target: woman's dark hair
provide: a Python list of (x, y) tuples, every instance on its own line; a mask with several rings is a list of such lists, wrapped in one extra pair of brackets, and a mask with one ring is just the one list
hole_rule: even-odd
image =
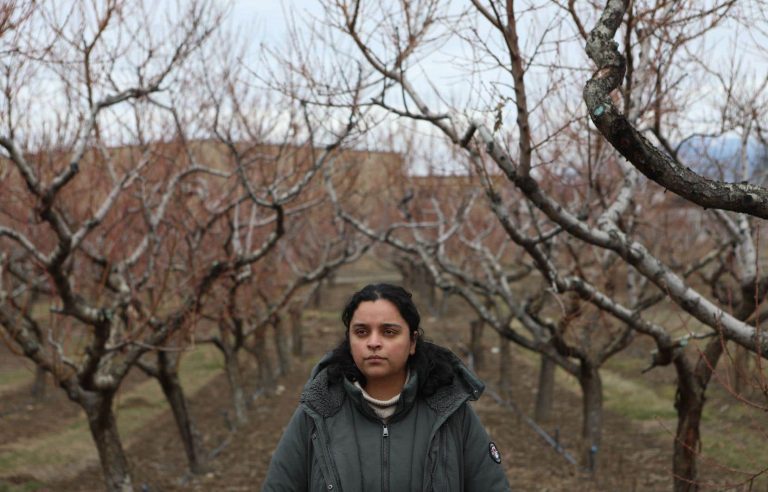
[(366, 386), (366, 379), (354, 362), (349, 341), (349, 325), (360, 303), (368, 301), (387, 300), (397, 308), (401, 316), (407, 323), (411, 337), (416, 340), (415, 354), (408, 358), (408, 367), (418, 374), (419, 392), (425, 396), (430, 396), (439, 388), (453, 382), (455, 357), (451, 352), (425, 340), (420, 324), (420, 315), (410, 292), (399, 286), (385, 283), (368, 285), (351, 296), (342, 312), (341, 318), (345, 328), (345, 339), (334, 349), (328, 362), (328, 372), (331, 381), (340, 382), (342, 377), (359, 382), (362, 386)]

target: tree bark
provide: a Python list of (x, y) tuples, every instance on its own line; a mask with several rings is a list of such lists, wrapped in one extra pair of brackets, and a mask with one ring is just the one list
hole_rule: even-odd
[(602, 135), (638, 170), (664, 188), (706, 209), (723, 209), (768, 219), (768, 189), (749, 183), (729, 183), (712, 179), (699, 175), (691, 169), (658, 149), (639, 131), (613, 103), (610, 94), (620, 86), (625, 77), (626, 59), (618, 50), (618, 45), (613, 39), (622, 22), (629, 3), (627, 0), (610, 0), (605, 3), (604, 11), (587, 41), (586, 52), (597, 66), (591, 79), (584, 86), (583, 97), (593, 122)]
[(470, 322), (470, 351), (471, 361), (470, 366), (475, 371), (481, 370), (484, 366), (484, 348), (482, 345), (482, 336), (484, 325), (484, 321), (481, 319), (475, 319)]
[(735, 346), (732, 369), (733, 373), (732, 379), (734, 392), (739, 395), (742, 395), (747, 389), (749, 385), (749, 377), (751, 354), (747, 349), (739, 345), (733, 344)]
[[(221, 352), (224, 358), (225, 372), (230, 389), (231, 407), (234, 412), (234, 422), (229, 423), (235, 428), (242, 426), (248, 422), (245, 393), (243, 386), (242, 375), (238, 358), (239, 349), (243, 346), (243, 325), (245, 321), (240, 318), (230, 315), (229, 319), (223, 319), (219, 321), (219, 330), (220, 336), (214, 340), (214, 344)], [(235, 310), (230, 309), (230, 314)]]
[(45, 397), (46, 390), (47, 374), (46, 370), (36, 364), (35, 372), (35, 376), (33, 384), (31, 390), (31, 394), (34, 399), (39, 400)]
[(584, 442), (583, 465), (593, 471), (597, 470), (598, 454), (600, 450), (603, 419), (603, 403), (602, 384), (598, 368), (586, 361), (582, 360), (580, 366), (578, 377), (582, 392), (583, 411), (582, 418), (582, 437)]
[(448, 292), (442, 289), (440, 292), (439, 298), (436, 298), (436, 304), (437, 304), (435, 312), (435, 317), (438, 319), (442, 319), (445, 314), (447, 308), (448, 302), (450, 296)]
[(278, 362), (278, 373), (280, 376), (285, 375), (290, 372), (291, 365), (290, 354), (287, 337), (284, 328), (284, 324), (281, 316), (276, 313), (273, 317), (272, 323), (275, 345), (277, 350)]
[(133, 488), (128, 463), (119, 435), (112, 406), (115, 393), (89, 393), (81, 403), (87, 415), (90, 430), (97, 448), (107, 491), (112, 492), (132, 492)]
[(432, 277), (427, 267), (420, 263), (415, 263), (411, 265), (410, 280), (412, 289), (427, 306), (430, 313), (434, 315), (437, 310), (437, 305), (434, 287)]
[(540, 423), (548, 421), (550, 417), (553, 403), (555, 376), (556, 364), (548, 357), (542, 354), (540, 357), (540, 368), (537, 393), (534, 415), (534, 419)]
[(674, 485), (674, 492), (694, 492), (700, 490), (697, 480), (698, 476), (697, 455), (700, 450), (700, 423), (704, 405), (704, 395), (700, 387), (694, 385), (679, 385), (675, 403), (678, 416), (678, 422), (674, 445), (673, 463)]
[(248, 422), (245, 393), (243, 386), (242, 377), (237, 355), (237, 351), (233, 350), (230, 345), (222, 351), (225, 361), (225, 370), (230, 388), (232, 401), (232, 407), (234, 411), (235, 418), (234, 427), (240, 427)]
[(432, 316), (438, 316), (438, 308), (436, 292), (434, 281), (428, 267), (420, 261), (408, 256), (400, 256), (393, 261), (401, 276), (403, 286), (413, 293), (419, 305), (426, 306)]
[(316, 285), (310, 297), (310, 305), (315, 309), (320, 309), (323, 304), (323, 280), (319, 280)]
[(707, 345), (701, 354), (695, 369), (686, 358), (684, 354), (680, 354), (674, 361), (678, 381), (675, 405), (678, 417), (678, 422), (674, 444), (673, 464), (674, 492), (694, 492), (699, 490), (697, 458), (701, 448), (700, 431), (701, 418), (705, 402), (705, 394), (708, 383), (722, 353), (724, 341), (715, 336)]
[(290, 307), (288, 312), (291, 324), (292, 346), (292, 354), (296, 357), (301, 357), (303, 354), (303, 337), (302, 308), (301, 303), (293, 303)]
[(164, 394), (171, 408), (187, 457), (189, 469), (193, 474), (200, 474), (205, 472), (204, 460), (198, 437), (195, 431), (191, 416), (188, 410), (187, 400), (178, 375), (178, 355), (171, 355), (162, 351), (158, 353), (158, 374), (157, 378)]
[(259, 386), (265, 393), (269, 394), (273, 392), (275, 384), (274, 373), (271, 361), (266, 349), (266, 324), (254, 331), (252, 344), (245, 348), (256, 358), (259, 375)]
[(499, 338), (500, 350), (499, 373), (499, 391), (502, 396), (506, 397), (510, 396), (509, 369), (511, 362), (511, 351), (510, 347), (511, 343), (510, 340), (500, 335)]

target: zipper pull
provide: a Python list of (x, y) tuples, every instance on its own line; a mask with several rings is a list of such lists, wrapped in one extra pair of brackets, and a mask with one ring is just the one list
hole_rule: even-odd
[(389, 436), (389, 433), (388, 428), (386, 424), (383, 424), (383, 437), (385, 438)]

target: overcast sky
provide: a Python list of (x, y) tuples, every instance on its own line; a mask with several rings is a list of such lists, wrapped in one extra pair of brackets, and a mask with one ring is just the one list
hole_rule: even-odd
[[(320, 16), (321, 10), (318, 0), (230, 0), (231, 9), (230, 22), (239, 27), (241, 31), (255, 47), (263, 43), (275, 46), (281, 45), (287, 38), (287, 23), (294, 18), (300, 28), (303, 24), (302, 20), (312, 15)], [(431, 87), (425, 83), (427, 77), (438, 84), (443, 94), (458, 92), (458, 99), (463, 99), (467, 93), (469, 80), (466, 76), (457, 78), (453, 72), (456, 67), (455, 62), (445, 61), (460, 52), (452, 49), (450, 45), (443, 45), (435, 55), (422, 60), (417, 70), (411, 74), (411, 81), (416, 83), (418, 89), (424, 88), (426, 93), (430, 93)], [(715, 60), (727, 51), (724, 47), (731, 46), (736, 38), (732, 31), (725, 31), (726, 36), (721, 40), (715, 33), (711, 33), (705, 42), (709, 47), (708, 52), (710, 60)], [(686, 116), (691, 119), (685, 124), (694, 128), (697, 123), (704, 124), (704, 116), (708, 109), (706, 104), (700, 104), (693, 108), (689, 108)], [(749, 56), (749, 60), (756, 80), (764, 79), (767, 70), (765, 58)], [(702, 101), (722, 90), (719, 86), (702, 85), (691, 89), (701, 91)], [(540, 13), (526, 20), (526, 27), (533, 26), (532, 32), (539, 31), (543, 27), (535, 27), (541, 20)], [(535, 73), (529, 73), (529, 91), (534, 92), (539, 84), (531, 83)], [(584, 54), (581, 52), (568, 58), (572, 61), (583, 59)], [(490, 81), (483, 76), (480, 81), (476, 80), (471, 86)], [(419, 80), (419, 72), (425, 76), (425, 81)], [(581, 44), (574, 47), (581, 50)], [(588, 63), (584, 68), (589, 69)], [(726, 38), (730, 42), (723, 42)], [(464, 4), (462, 0), (458, 4)]]
[(286, 15), (291, 16), (301, 17), (308, 13), (320, 13), (320, 8), (318, 0), (231, 0), (232, 12), (231, 19), (238, 25), (254, 29), (253, 35), (260, 40), (278, 40), (284, 37), (286, 30)]

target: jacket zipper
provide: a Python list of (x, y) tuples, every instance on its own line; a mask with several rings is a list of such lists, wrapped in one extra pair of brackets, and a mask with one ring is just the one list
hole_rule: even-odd
[(382, 439), (382, 492), (389, 492), (389, 432), (387, 424), (383, 422)]

